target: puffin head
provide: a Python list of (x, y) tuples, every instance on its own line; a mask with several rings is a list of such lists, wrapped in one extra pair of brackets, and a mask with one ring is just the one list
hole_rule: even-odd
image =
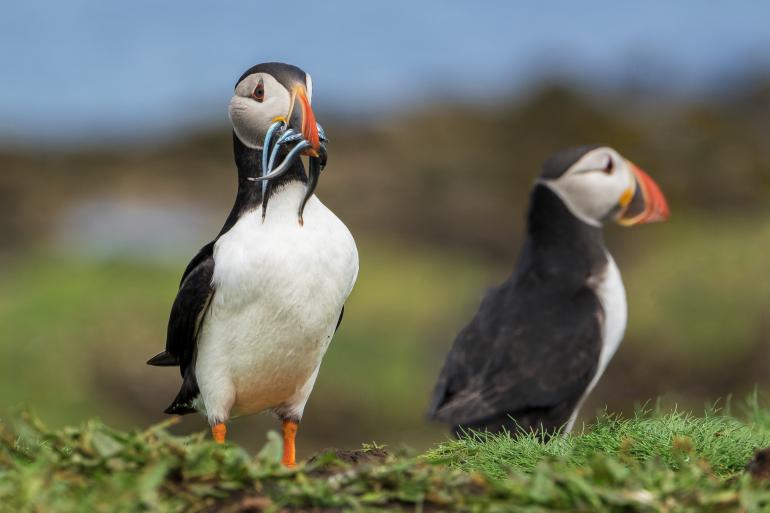
[(253, 149), (261, 149), (266, 134), (271, 125), (277, 121), (281, 120), (300, 133), (311, 145), (304, 153), (317, 158), (320, 147), (320, 138), (314, 114), (311, 107), (312, 89), (312, 81), (310, 75), (294, 65), (273, 62), (258, 64), (247, 70), (237, 81), (229, 106), (229, 115), (235, 133), (242, 144)]
[(590, 225), (599, 226), (607, 220), (613, 220), (622, 225), (629, 226), (637, 224), (666, 220), (670, 214), (667, 202), (660, 189), (650, 176), (609, 146), (583, 146), (560, 151), (546, 161), (538, 181), (552, 190), (575, 216)]

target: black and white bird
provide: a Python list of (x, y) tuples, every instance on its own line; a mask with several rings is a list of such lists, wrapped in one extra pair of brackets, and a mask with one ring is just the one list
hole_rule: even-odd
[[(165, 413), (179, 415), (199, 411), (207, 416), (216, 442), (225, 441), (226, 422), (234, 417), (270, 410), (282, 420), (284, 444), (283, 461), (287, 466), (295, 465), (295, 435), (326, 350), (342, 318), (343, 306), (354, 285), (358, 270), (357, 245), (346, 226), (313, 193), (320, 170), (319, 157), (326, 158), (311, 105), (312, 87), (311, 76), (295, 66), (279, 63), (263, 63), (250, 68), (239, 78), (228, 109), (233, 128), (234, 153), (238, 174), (238, 190), (234, 205), (219, 234), (196, 254), (185, 270), (170, 315), (165, 350), (147, 362), (152, 365), (180, 367), (183, 380), (180, 391)], [(307, 174), (301, 158), (292, 161), (283, 174), (268, 181), (266, 188), (258, 179), (265, 154), (262, 147), (268, 129), (279, 119), (301, 136), (311, 163)], [(288, 143), (280, 155), (285, 158), (292, 146)]]
[(625, 226), (667, 219), (669, 211), (665, 198), (656, 183), (643, 171), (608, 146), (587, 146), (561, 151), (547, 160), (531, 193), (526, 238), (512, 276), (487, 293), (472, 321), (459, 333), (440, 373), (428, 412), (431, 418), (450, 424), (457, 435), (466, 430), (553, 433), (558, 430), (571, 431), (581, 405), (601, 377), (623, 338), (627, 317), (626, 297), (621, 275), (602, 239), (602, 224), (611, 219)]

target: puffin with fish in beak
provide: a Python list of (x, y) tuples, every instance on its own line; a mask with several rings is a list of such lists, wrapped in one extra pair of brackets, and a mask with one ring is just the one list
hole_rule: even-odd
[(547, 438), (559, 430), (566, 434), (572, 429), (581, 406), (602, 375), (624, 336), (627, 317), (626, 295), (619, 271), (602, 240), (602, 224), (610, 220), (628, 226), (667, 219), (670, 211), (661, 190), (645, 172), (607, 146), (585, 146), (561, 151), (547, 160), (530, 196), (526, 238), (513, 274), (505, 282), (487, 293), (473, 319), (457, 336), (440, 373), (428, 411), (429, 418), (450, 424), (457, 437), (468, 430), (517, 433), (535, 431)]
[[(234, 157), (238, 172), (238, 187), (235, 203), (219, 234), (196, 254), (185, 270), (170, 314), (165, 350), (149, 360), (148, 365), (179, 366), (182, 377), (181, 389), (165, 413), (181, 415), (198, 411), (206, 415), (216, 442), (224, 443), (229, 419), (271, 410), (282, 422), (284, 466), (295, 466), (295, 436), (324, 355), (342, 319), (344, 304), (354, 285), (358, 271), (358, 256), (355, 241), (346, 226), (313, 194), (326, 161), (326, 138), (311, 109), (312, 77), (296, 66), (281, 63), (263, 63), (252, 67), (239, 78), (228, 108), (233, 128)], [(307, 172), (301, 157), (308, 157)]]

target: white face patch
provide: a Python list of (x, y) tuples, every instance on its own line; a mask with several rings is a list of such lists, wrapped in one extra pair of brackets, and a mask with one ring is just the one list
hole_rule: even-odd
[(603, 220), (618, 207), (619, 201), (624, 192), (629, 189), (635, 190), (636, 182), (628, 162), (614, 150), (608, 147), (601, 147), (589, 152), (571, 166), (563, 175), (556, 179), (540, 181), (560, 197), (570, 211), (585, 223), (595, 226), (600, 226)]
[[(281, 116), (287, 116), (290, 107), (291, 99), (290, 92), (271, 75), (266, 73), (255, 73), (242, 80), (235, 89), (235, 93), (230, 102), (228, 111), (235, 133), (243, 144), (252, 149), (261, 149), (265, 134), (275, 118)], [(251, 96), (261, 79), (265, 90), (261, 104)]]

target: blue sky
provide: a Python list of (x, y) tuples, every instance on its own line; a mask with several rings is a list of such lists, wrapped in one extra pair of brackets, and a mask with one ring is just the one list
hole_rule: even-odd
[(625, 2), (598, 0), (593, 2), (429, 1), (392, 0), (385, 2), (353, 0), (305, 2), (187, 1), (34, 0), (7, 3), (0, 19), (0, 139), (70, 141), (109, 137), (137, 137), (226, 120), (226, 106), (235, 79), (252, 63), (276, 59), (297, 64), (313, 74), (316, 109), (352, 115), (406, 109), (437, 96), (478, 102), (526, 87), (544, 75), (562, 75), (599, 88), (611, 86), (634, 74), (671, 91), (699, 93), (746, 67), (770, 67), (770, 2), (727, 1)]

